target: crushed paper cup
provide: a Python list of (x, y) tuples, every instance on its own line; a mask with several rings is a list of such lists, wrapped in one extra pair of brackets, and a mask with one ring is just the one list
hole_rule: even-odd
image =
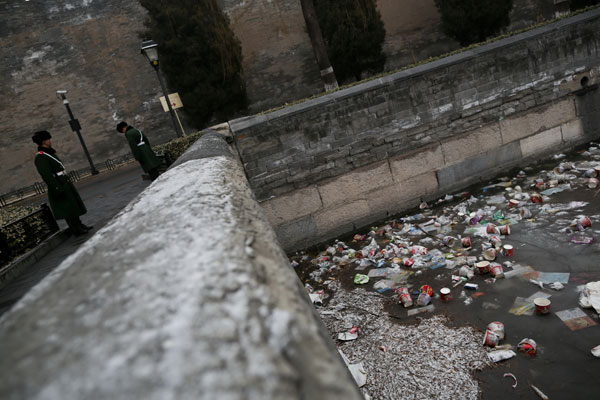
[(499, 343), (500, 339), (501, 340), (499, 335), (495, 333), (488, 329), (486, 331), (484, 335), (483, 344), (485, 346), (492, 347), (496, 347)]
[(357, 339), (358, 335), (358, 326), (354, 326), (351, 330), (347, 332), (343, 332), (338, 334), (338, 339), (342, 341), (351, 341)]
[(533, 339), (525, 338), (518, 343), (517, 348), (519, 351), (528, 354), (532, 356), (535, 356), (537, 351), (537, 344)]
[(598, 358), (600, 358), (600, 345), (598, 345), (591, 349), (591, 351), (592, 355)]

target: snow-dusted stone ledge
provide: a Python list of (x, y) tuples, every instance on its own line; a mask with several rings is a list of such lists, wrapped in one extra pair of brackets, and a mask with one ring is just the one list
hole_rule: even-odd
[(0, 319), (0, 398), (5, 399), (307, 399), (358, 399), (362, 397), (317, 315), (247, 184), (243, 170), (219, 134), (208, 134), (198, 141), (180, 162), (160, 177)]

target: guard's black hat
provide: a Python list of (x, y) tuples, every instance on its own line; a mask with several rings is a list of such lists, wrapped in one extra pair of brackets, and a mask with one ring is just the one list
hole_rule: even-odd
[(123, 128), (128, 126), (128, 124), (124, 121), (120, 122), (117, 126), (117, 128), (116, 128), (119, 133), (122, 133), (122, 130)]
[(43, 141), (44, 141), (51, 138), (51, 134), (48, 131), (44, 130), (43, 131), (39, 131), (35, 133), (32, 137), (32, 141), (38, 145), (42, 145)]

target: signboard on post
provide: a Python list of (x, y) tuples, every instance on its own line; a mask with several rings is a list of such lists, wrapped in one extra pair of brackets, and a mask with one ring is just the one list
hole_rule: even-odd
[[(175, 115), (180, 126), (182, 132), (185, 137), (185, 132), (182, 125), (178, 115), (176, 109), (184, 107), (178, 93), (174, 93), (168, 95), (171, 106), (174, 111)], [(162, 96), (159, 98), (164, 111), (169, 112), (168, 104), (167, 104), (164, 96)]]
[[(178, 93), (168, 94), (172, 109), (177, 109), (183, 107), (183, 105), (179, 96)], [(165, 100), (165, 96), (160, 96), (160, 101), (164, 111), (167, 112), (169, 111), (168, 106)]]

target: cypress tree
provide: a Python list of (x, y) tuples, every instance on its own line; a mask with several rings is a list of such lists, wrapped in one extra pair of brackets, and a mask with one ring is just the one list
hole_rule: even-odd
[(449, 36), (455, 39), (463, 46), (484, 41), (488, 38), (500, 33), (501, 29), (507, 26), (510, 22), (509, 14), (513, 6), (513, 0), (496, 0), (492, 1), (470, 0), (435, 0), (435, 3), (441, 15), (442, 25), (442, 30)]
[(385, 37), (385, 29), (379, 12), (376, 7), (374, 0), (314, 0), (316, 13), (327, 48), (329, 57), (339, 83), (353, 79), (360, 80), (364, 72), (375, 73), (383, 70), (386, 58), (382, 51), (382, 47)]
[(573, 11), (580, 9), (600, 3), (600, 0), (571, 0), (569, 6), (570, 6), (570, 10)]
[(148, 10), (148, 17), (144, 24), (146, 29), (143, 33), (143, 38), (154, 40), (159, 45), (160, 67), (166, 78), (170, 91), (178, 91), (184, 105), (183, 109), (190, 122), (199, 129), (215, 118), (222, 120), (228, 119), (247, 107), (247, 101), (245, 85), (243, 78), (241, 45), (230, 28), (228, 19), (223, 13), (216, 0), (140, 0), (141, 5)]

